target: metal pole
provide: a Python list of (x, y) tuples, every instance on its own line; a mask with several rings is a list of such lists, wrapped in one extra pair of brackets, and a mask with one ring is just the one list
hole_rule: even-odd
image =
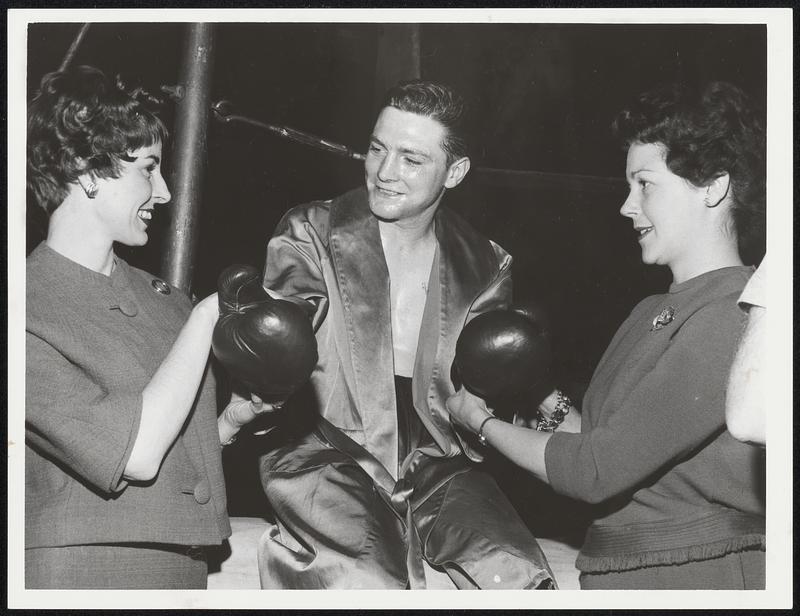
[(65, 55), (59, 68), (60, 72), (64, 70), (71, 64), (78, 49), (90, 26), (90, 23), (84, 23), (79, 30)]
[(207, 127), (210, 108), (210, 93), (213, 59), (213, 24), (188, 24), (188, 29), (178, 89), (179, 95), (176, 112), (172, 159), (174, 163), (170, 186), (172, 192), (171, 217), (162, 264), (161, 275), (167, 282), (190, 294), (193, 274), (199, 212), (207, 152)]
[(379, 32), (375, 80), (375, 91), (376, 101), (380, 101), (388, 89), (401, 80), (417, 79), (421, 77), (421, 37), (419, 24), (383, 24)]
[(365, 161), (365, 155), (355, 151), (346, 146), (317, 136), (307, 132), (294, 129), (289, 127), (269, 124), (243, 115), (234, 114), (230, 102), (225, 100), (221, 100), (211, 105), (215, 118), (224, 123), (237, 122), (261, 128), (286, 139), (325, 151), (361, 161)]

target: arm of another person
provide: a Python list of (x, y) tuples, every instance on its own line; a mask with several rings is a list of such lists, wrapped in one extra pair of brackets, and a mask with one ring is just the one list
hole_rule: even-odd
[[(538, 431), (525, 425), (510, 424), (496, 418), (488, 419), (494, 415), (482, 399), (462, 388), (447, 400), (447, 410), (455, 421), (474, 434), (482, 433), (488, 445), (494, 448), (514, 463), (529, 472), (542, 481), (549, 483), (545, 462), (545, 448), (553, 433), (545, 431)], [(562, 424), (558, 426), (557, 431), (564, 432), (580, 432), (580, 414), (572, 405)], [(552, 392), (541, 405), (550, 404), (555, 407), (556, 392)]]
[(168, 354), (142, 392), (142, 411), (137, 434), (123, 474), (126, 479), (141, 481), (148, 481), (156, 476), (164, 457), (180, 431), (193, 405), (208, 360), (212, 333), (219, 316), (217, 293), (203, 300), (195, 306)]
[(766, 309), (760, 306), (752, 305), (749, 311), (747, 324), (731, 369), (728, 385), (726, 403), (726, 421), (729, 432), (739, 440), (765, 445), (766, 438), (764, 364), (766, 357)]
[[(735, 306), (723, 309), (712, 306), (701, 310), (685, 323), (654, 367), (636, 385), (610, 419), (587, 432), (578, 432), (574, 418), (553, 433), (543, 433), (493, 420), (486, 423), (483, 431), (489, 444), (540, 479), (547, 481), (560, 493), (588, 502), (601, 502), (637, 485), (655, 472), (691, 453), (724, 428), (723, 403), (728, 364), (723, 360), (732, 355), (731, 342), (733, 328), (739, 326)], [(473, 407), (465, 416), (474, 431), (479, 415)], [(719, 323), (730, 323), (728, 328)]]
[[(155, 476), (166, 452), (180, 430), (196, 395), (208, 356), (196, 350), (210, 348), (212, 332), (219, 316), (217, 294), (213, 294), (196, 306), (167, 357), (143, 392), (143, 408), (139, 431), (124, 473), (128, 479), (147, 479)], [(237, 435), (241, 428), (263, 413), (271, 412), (280, 408), (280, 404), (267, 404), (254, 395), (248, 400), (233, 391), (231, 400), (217, 420), (220, 443), (229, 443)], [(178, 413), (168, 414), (169, 408), (178, 409)]]
[(723, 298), (700, 309), (689, 317), (672, 336), (667, 347), (652, 367), (634, 383), (608, 418), (589, 430), (579, 434), (555, 433), (546, 446), (545, 461), (550, 484), (560, 493), (591, 503), (601, 502), (634, 488), (656, 473), (664, 471), (695, 452), (724, 431), (724, 400), (728, 371), (735, 349), (737, 334), (741, 327), (741, 313), (731, 298)]

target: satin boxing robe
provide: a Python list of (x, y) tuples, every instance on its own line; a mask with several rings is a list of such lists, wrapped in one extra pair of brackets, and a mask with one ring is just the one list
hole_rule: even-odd
[(436, 216), (437, 250), (430, 276), (412, 382), (414, 408), (436, 444), (416, 449), (398, 465), (398, 440), (388, 273), (376, 220), (368, 208), (366, 189), (360, 188), (329, 202), (315, 202), (294, 208), (284, 216), (268, 246), (263, 285), (282, 294), (311, 301), (317, 308), (314, 319), (320, 358), (307, 389), (291, 399), (284, 410), (283, 442), (260, 460), (261, 480), (276, 519), (259, 544), (259, 569), (263, 588), (425, 588), (422, 559), (446, 572), (459, 588), (524, 588), (553, 587), (552, 575), (537, 543), (493, 479), (473, 464), (483, 458), (472, 436), (456, 430), (444, 405), (454, 389), (449, 375), (457, 339), (464, 325), (478, 313), (508, 306), (511, 294), (510, 257), (502, 248), (477, 233), (459, 216), (441, 207)]

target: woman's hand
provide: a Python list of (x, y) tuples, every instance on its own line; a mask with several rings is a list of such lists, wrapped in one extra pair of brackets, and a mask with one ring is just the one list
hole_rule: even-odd
[(264, 403), (257, 395), (252, 394), (249, 400), (233, 391), (231, 400), (223, 412), (231, 426), (238, 429), (249, 423), (257, 417), (265, 413), (270, 413), (281, 409), (284, 403)]
[(472, 394), (463, 387), (446, 400), (446, 407), (452, 418), (459, 424), (474, 434), (478, 432), (481, 424), (486, 417), (493, 414), (486, 405), (483, 399)]
[[(516, 464), (532, 473), (542, 481), (549, 482), (546, 471), (544, 453), (547, 442), (552, 435), (548, 432), (539, 432), (534, 429), (515, 426), (501, 420), (488, 422), (484, 425), (483, 434), (487, 444)], [(446, 408), (455, 422), (464, 427), (472, 433), (477, 434), (485, 420), (493, 414), (482, 399), (462, 388), (446, 400)]]
[(271, 413), (282, 408), (283, 403), (265, 403), (254, 393), (249, 400), (233, 391), (231, 400), (218, 419), (218, 427), (220, 442), (224, 444), (231, 443), (242, 427), (252, 421), (257, 417), (266, 413)]

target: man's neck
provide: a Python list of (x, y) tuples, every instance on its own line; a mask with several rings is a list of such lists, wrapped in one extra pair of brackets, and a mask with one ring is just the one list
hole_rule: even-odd
[(401, 221), (391, 222), (379, 221), (379, 228), (381, 239), (385, 249), (389, 246), (403, 252), (416, 249), (435, 243), (435, 219), (433, 215), (424, 219), (420, 219), (413, 221)]

